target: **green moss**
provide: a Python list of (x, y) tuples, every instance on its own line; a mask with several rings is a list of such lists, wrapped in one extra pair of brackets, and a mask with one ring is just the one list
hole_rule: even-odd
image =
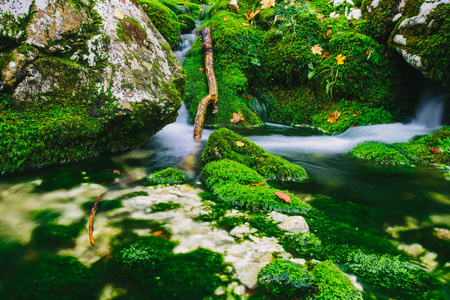
[(112, 253), (113, 259), (118, 265), (124, 275), (139, 280), (145, 284), (148, 279), (153, 277), (152, 275), (164, 268), (167, 260), (173, 255), (172, 251), (175, 245), (173, 243), (158, 237), (150, 236), (142, 237), (130, 244), (114, 249)]
[(147, 38), (147, 34), (144, 28), (140, 25), (138, 21), (133, 18), (124, 18), (119, 21), (117, 27), (117, 37), (128, 45), (129, 45), (133, 42), (141, 46), (145, 45)]
[(398, 12), (398, 8), (400, 1), (396, 0), (387, 0), (379, 1), (377, 6), (374, 9), (371, 5), (372, 1), (368, 0), (364, 0), (362, 4), (362, 10), (364, 14), (364, 18), (368, 21), (362, 24), (362, 31), (367, 35), (372, 37), (379, 42), (385, 44), (395, 27), (396, 23), (392, 21)]
[(385, 144), (374, 142), (365, 142), (354, 147), (351, 152), (353, 157), (381, 164), (404, 165), (410, 165), (411, 163), (405, 156), (395, 149)]
[(182, 34), (186, 34), (191, 32), (195, 29), (196, 25), (195, 20), (190, 16), (185, 14), (181, 14), (177, 16), (180, 23), (180, 29)]
[(312, 276), (313, 280), (317, 286), (317, 294), (314, 299), (326, 300), (343, 299), (357, 299), (362, 300), (363, 298), (360, 292), (355, 288), (347, 277), (345, 277), (344, 273), (335, 266), (332, 261), (328, 260), (316, 265), (312, 272)]
[(310, 273), (298, 264), (285, 260), (274, 260), (260, 271), (258, 275), (258, 284), (265, 289), (277, 299), (309, 299), (314, 289), (312, 278)]
[(307, 232), (303, 233), (295, 234), (285, 235), (282, 243), (284, 248), (297, 257), (311, 257), (311, 254), (319, 252), (322, 244), (320, 239), (315, 235), (311, 232)]
[(352, 273), (361, 277), (367, 282), (372, 284), (382, 290), (397, 298), (404, 299), (441, 299), (437, 289), (439, 284), (438, 281), (419, 266), (415, 264), (401, 260), (397, 257), (386, 255), (367, 254), (359, 251), (355, 251), (346, 257), (345, 268)]
[(138, 0), (138, 2), (142, 7), (151, 20), (153, 24), (167, 41), (174, 49), (177, 45), (178, 40), (180, 33), (180, 24), (176, 15), (176, 14), (163, 4), (156, 0)]
[(167, 211), (177, 209), (181, 207), (182, 206), (178, 203), (168, 202), (162, 202), (154, 204), (151, 208), (151, 211), (154, 212)]
[(51, 223), (45, 223), (40, 225), (33, 230), (31, 243), (37, 247), (50, 249), (67, 248), (73, 247), (75, 245), (75, 241), (84, 225), (84, 219), (81, 224), (81, 222), (70, 225), (62, 225)]
[(62, 299), (66, 300), (73, 299), (96, 299), (98, 291), (97, 282), (93, 277), (92, 273), (79, 261), (76, 258), (68, 256), (45, 256), (30, 265), (26, 273), (24, 278), (15, 283), (20, 299)]
[[(122, 202), (119, 200), (108, 200), (102, 199), (101, 201), (97, 202), (97, 213), (100, 212), (105, 212), (113, 210), (118, 208), (123, 207)], [(82, 204), (82, 209), (87, 212), (91, 211), (94, 205), (96, 198)]]
[[(202, 155), (202, 162), (207, 163), (226, 158), (240, 163), (255, 170), (268, 181), (291, 182), (301, 182), (307, 180), (308, 176), (303, 168), (297, 165), (292, 164), (280, 157), (266, 152), (259, 146), (249, 140), (234, 133), (231, 130), (223, 128), (216, 131), (210, 135), (204, 151)], [(245, 145), (241, 147), (235, 143), (239, 141)]]
[(222, 255), (207, 249), (199, 248), (194, 251), (176, 255), (169, 261), (167, 266), (162, 272), (156, 293), (158, 298), (163, 299), (186, 299), (186, 297), (193, 299), (202, 299), (207, 296), (213, 296), (217, 287), (224, 284), (218, 274), (222, 274), (226, 273), (226, 265), (224, 264)]
[(182, 171), (178, 169), (171, 167), (169, 168), (155, 172), (151, 174), (145, 179), (143, 183), (146, 185), (156, 185), (161, 184), (166, 185), (183, 184), (188, 182), (188, 176)]
[(30, 216), (33, 220), (39, 224), (41, 224), (54, 221), (60, 217), (62, 215), (61, 212), (56, 211), (49, 209), (44, 209), (42, 210), (34, 210), (30, 212)]
[[(253, 210), (264, 210), (294, 213), (303, 213), (309, 210), (310, 206), (303, 202), (287, 191), (283, 191), (290, 195), (292, 203), (287, 203), (280, 199), (275, 193), (280, 190), (269, 187), (258, 173), (247, 167), (234, 161), (225, 159), (209, 163), (205, 166), (202, 172), (202, 179), (206, 186), (221, 200), (236, 206)], [(252, 183), (261, 184), (263, 185), (251, 185)]]

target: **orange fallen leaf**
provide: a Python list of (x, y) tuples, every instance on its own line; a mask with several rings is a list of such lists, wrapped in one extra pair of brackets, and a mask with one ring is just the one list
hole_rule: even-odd
[(290, 27), (291, 25), (287, 23), (285, 26), (286, 27)]
[(352, 128), (356, 126), (355, 124), (352, 124), (351, 128), (352, 126)]
[(222, 20), (227, 21), (230, 19), (227, 17), (226, 17)]
[(359, 28), (359, 25), (358, 25), (354, 28), (355, 30)]
[(151, 234), (154, 236), (159, 236), (163, 234), (165, 232), (161, 231), (156, 231)]
[(281, 199), (288, 203), (291, 203), (292, 202), (289, 195), (280, 191), (274, 193)]
[(260, 183), (251, 183), (248, 185), (253, 186), (260, 186), (266, 184), (262, 182)]
[(326, 35), (329, 36), (331, 35), (332, 31), (330, 28), (328, 31), (327, 29)]
[(252, 96), (251, 95), (247, 95), (248, 100), (249, 99), (252, 99)]
[(249, 27), (251, 25), (247, 23), (243, 23), (241, 24), (245, 27)]
[(367, 57), (368, 56), (370, 55), (370, 51), (368, 49), (366, 52)]
[(204, 69), (200, 67), (199, 70), (201, 72), (205, 71), (204, 70)]
[(119, 175), (123, 173), (119, 170), (115, 169), (106, 169), (106, 171), (113, 171), (113, 174), (118, 174)]
[(235, 142), (237, 146), (242, 147), (246, 144), (240, 141), (237, 141)]
[(330, 123), (334, 123), (339, 117), (340, 116), (340, 112), (338, 112), (337, 109), (334, 113), (330, 114), (330, 117), (327, 121)]
[(360, 115), (356, 114), (353, 114), (353, 117), (358, 117)]
[(429, 150), (434, 154), (436, 154), (440, 153), (439, 149), (435, 148), (433, 148)]

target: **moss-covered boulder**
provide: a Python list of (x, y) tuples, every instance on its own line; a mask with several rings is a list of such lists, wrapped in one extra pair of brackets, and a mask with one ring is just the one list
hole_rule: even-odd
[(185, 84), (184, 72), (169, 45), (161, 36), (141, 7), (133, 1), (127, 1), (125, 5), (120, 0), (88, 2), (76, 1), (36, 2), (31, 1), (0, 3), (0, 75), (1, 134), (0, 139), (0, 173), (8, 172), (79, 160), (106, 152), (122, 151), (140, 145), (165, 125), (174, 121), (180, 106)]
[(138, 0), (138, 2), (142, 7), (148, 16), (151, 20), (153, 24), (170, 45), (173, 49), (177, 46), (180, 33), (180, 24), (176, 14), (158, 0)]
[(202, 155), (202, 162), (207, 163), (223, 159), (230, 159), (253, 169), (258, 173), (266, 180), (270, 181), (289, 182), (300, 182), (308, 180), (308, 176), (304, 169), (300, 166), (290, 163), (286, 160), (278, 156), (268, 153), (261, 147), (255, 144), (246, 138), (242, 137), (228, 129), (222, 128), (214, 132), (210, 135), (204, 151)]
[(310, 206), (299, 199), (291, 193), (287, 191), (281, 192), (289, 196), (291, 202), (287, 202), (279, 197), (276, 193), (281, 191), (269, 186), (264, 180), (262, 176), (252, 169), (235, 161), (227, 159), (210, 162), (204, 168), (202, 172), (202, 179), (208, 189), (212, 191), (217, 197), (220, 200), (238, 207), (259, 211), (263, 210), (297, 214), (304, 214), (310, 210)]
[(314, 290), (314, 284), (310, 272), (298, 264), (287, 260), (274, 260), (260, 271), (258, 275), (258, 283), (272, 295), (277, 299), (310, 299), (311, 295)]
[(420, 71), (425, 77), (438, 82), (448, 89), (450, 89), (450, 76), (447, 71), (450, 67), (448, 57), (448, 53), (450, 49), (450, 4), (446, 1), (441, 0), (433, 1), (395, 1), (383, 0), (379, 1), (365, 0), (362, 5), (365, 18), (368, 20), (368, 34), (373, 36), (381, 42), (386, 42), (400, 53), (408, 64)]
[(180, 30), (182, 34), (186, 34), (191, 32), (196, 28), (196, 24), (194, 18), (187, 14), (181, 14), (177, 16), (180, 23)]
[(160, 184), (167, 185), (182, 184), (188, 182), (188, 178), (187, 174), (177, 168), (169, 167), (169, 168), (159, 171), (153, 173), (144, 179), (143, 183), (146, 185), (156, 185)]
[(444, 126), (437, 132), (418, 138), (407, 143), (396, 143), (391, 145), (387, 145), (382, 143), (366, 142), (356, 146), (350, 151), (353, 157), (381, 164), (406, 165), (416, 164), (437, 166), (442, 165), (450, 165), (450, 127)]

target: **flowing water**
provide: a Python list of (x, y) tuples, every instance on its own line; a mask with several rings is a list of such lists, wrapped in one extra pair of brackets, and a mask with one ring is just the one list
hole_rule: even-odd
[[(282, 156), (288, 160), (304, 167), (313, 180), (307, 183), (291, 187), (292, 191), (304, 199), (314, 194), (324, 194), (334, 198), (366, 205), (380, 212), (386, 221), (385, 227), (397, 243), (413, 244), (423, 242), (421, 230), (439, 228), (450, 229), (450, 195), (449, 183), (443, 176), (444, 171), (433, 168), (377, 166), (351, 158), (346, 152), (362, 141), (381, 141), (386, 143), (405, 142), (414, 136), (426, 134), (439, 129), (445, 97), (430, 95), (424, 95), (425, 102), (419, 106), (417, 117), (408, 124), (399, 123), (351, 128), (338, 136), (328, 136), (315, 129), (270, 124), (258, 129), (238, 130), (239, 134), (246, 136), (269, 152)], [(148, 140), (146, 145), (138, 149), (115, 155), (103, 156), (76, 163), (9, 175), (0, 176), (0, 250), (2, 241), (15, 242), (25, 245), (30, 242), (31, 232), (36, 226), (36, 216), (33, 211), (51, 209), (56, 209), (62, 214), (61, 221), (70, 224), (86, 216), (86, 211), (79, 209), (81, 204), (101, 194), (113, 181), (105, 175), (105, 169), (119, 169), (135, 179), (139, 179), (155, 171), (174, 166), (186, 169), (193, 179), (199, 179), (198, 160), (211, 130), (204, 129), (200, 144), (193, 141), (193, 126), (187, 123), (187, 111), (183, 104), (176, 122), (167, 126)], [(429, 267), (443, 280), (450, 282), (448, 264), (450, 257), (448, 251), (430, 245), (427, 259), (422, 255), (413, 257)], [(182, 35), (183, 46), (177, 54), (181, 61), (195, 38), (195, 34)], [(416, 232), (418, 235), (409, 236), (408, 240), (402, 240), (400, 232)], [(39, 222), (51, 221), (53, 216), (42, 214)], [(0, 262), (14, 258), (1, 256), (6, 254), (0, 251)], [(0, 269), (0, 279), (6, 275)]]

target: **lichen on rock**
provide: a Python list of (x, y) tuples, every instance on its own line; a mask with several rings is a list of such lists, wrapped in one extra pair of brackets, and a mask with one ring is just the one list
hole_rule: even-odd
[(156, 29), (142, 8), (134, 1), (89, 1), (43, 0), (37, 1), (8, 2), (0, 4), (0, 24), (4, 25), (0, 31), (0, 96), (2, 112), (2, 126), (7, 126), (0, 143), (2, 173), (37, 167), (50, 164), (78, 160), (105, 152), (113, 152), (131, 148), (141, 144), (165, 125), (174, 121), (180, 106), (186, 79), (184, 71), (169, 45)]

